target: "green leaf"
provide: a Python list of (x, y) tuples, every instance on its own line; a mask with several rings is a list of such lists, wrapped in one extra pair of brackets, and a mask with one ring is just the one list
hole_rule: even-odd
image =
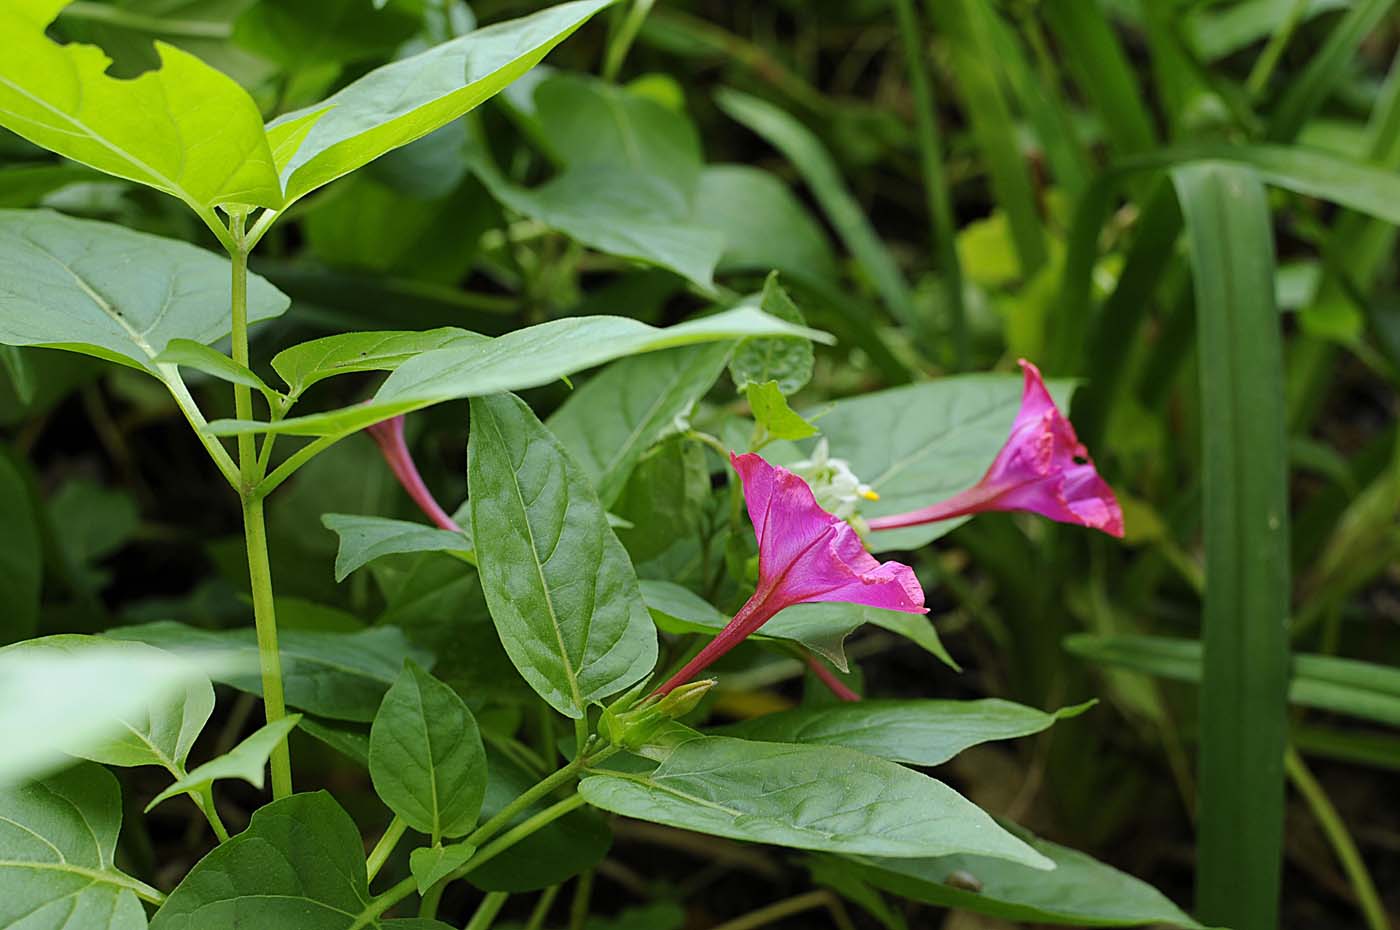
[(221, 779), (239, 778), (261, 791), (264, 785), (267, 762), (273, 751), (297, 725), (301, 718), (300, 714), (293, 714), (259, 728), (227, 753), (199, 766), (158, 794), (144, 809), (148, 812), (164, 801), (183, 793), (198, 797), (201, 791)]
[(22, 787), (0, 787), (0, 923), (7, 927), (71, 927), (86, 930), (145, 930), (146, 916), (137, 891), (153, 899), (155, 890), (116, 869), (113, 863), (121, 823), (122, 807), (118, 781), (101, 766), (84, 764)]
[(226, 203), (280, 207), (282, 194), (258, 109), (252, 99), (236, 82), (189, 53), (158, 41), (161, 67), (131, 80), (119, 80), (104, 73), (111, 61), (98, 47), (78, 44), (59, 45), (45, 35), (45, 29), (66, 3), (62, 0), (13, 0), (0, 11), (0, 34), (6, 35), (6, 54), (0, 64), (0, 125), (46, 148), (102, 171), (173, 194), (215, 224), (212, 207)]
[(362, 725), (303, 716), (299, 728), (304, 732), (340, 753), (363, 768), (368, 770), (369, 742), (368, 728)]
[(727, 88), (717, 94), (716, 102), (725, 113), (762, 137), (786, 156), (801, 175), (846, 246), (861, 265), (892, 314), (904, 324), (916, 322), (912, 294), (896, 262), (874, 230), (865, 213), (846, 185), (834, 160), (815, 134), (792, 116), (767, 101)]
[(293, 795), (257, 809), (248, 828), (202, 858), (173, 891), (151, 921), (151, 930), (232, 930), (247, 926), (304, 928), (312, 930), (449, 930), (446, 924), (429, 920), (401, 921), (383, 919), (369, 893), (362, 839), (352, 819), (326, 791)]
[(99, 176), (82, 166), (69, 164), (44, 164), (26, 165), (21, 164), (0, 167), (0, 208), (23, 208), (36, 206), (47, 194), (72, 184), (92, 180)]
[(594, 484), (601, 504), (611, 506), (645, 452), (668, 435), (684, 429), (695, 404), (707, 393), (721, 373), (731, 349), (730, 343), (719, 342), (632, 357), (616, 362), (578, 388), (549, 419), (546, 424)]
[(1048, 873), (996, 858), (968, 855), (957, 855), (923, 859), (902, 859), (851, 857), (829, 860), (833, 865), (884, 890), (920, 902), (1026, 923), (1064, 924), (1076, 927), (1162, 925), (1193, 929), (1201, 926), (1150, 885), (1097, 861), (1083, 853), (1040, 839), (1012, 824), (1002, 825), (1055, 865)]
[(6, 527), (4, 544), (0, 546), (0, 603), (5, 605), (4, 617), (0, 622), (0, 645), (33, 636), (39, 621), (41, 587), (43, 571), (37, 516), (26, 478), (4, 450), (0, 450), (0, 526)]
[(827, 334), (778, 321), (749, 306), (661, 329), (631, 319), (605, 316), (566, 318), (524, 328), (486, 342), (457, 345), (426, 352), (398, 366), (370, 402), (322, 414), (285, 420), (279, 423), (220, 421), (210, 426), (213, 433), (280, 432), (307, 435), (345, 435), (393, 416), (453, 399), (494, 394), (543, 385), (577, 372), (626, 356), (699, 343), (734, 340), (757, 335), (793, 335), (829, 343)]
[(325, 514), (322, 518), (323, 525), (338, 535), (340, 540), (335, 566), (335, 580), (340, 583), (353, 572), (374, 560), (388, 555), (432, 551), (448, 552), (470, 562), (474, 557), (474, 544), (468, 532), (459, 533), (418, 523), (380, 517), (338, 514)]
[[(833, 456), (847, 460), (856, 475), (880, 494), (880, 501), (862, 504), (861, 511), (866, 518), (906, 512), (931, 505), (977, 483), (1006, 441), (1020, 404), (1022, 378), (976, 373), (868, 394), (839, 401), (820, 419)], [(960, 519), (873, 534), (870, 541), (875, 551), (917, 548), (949, 532), (964, 521)], [(1058, 404), (1064, 409), (1071, 393), (1071, 383), (1051, 381), (1048, 385)]]
[(271, 361), (272, 367), (288, 386), (290, 395), (298, 396), (312, 385), (326, 378), (348, 373), (370, 371), (391, 371), (415, 356), (433, 349), (484, 342), (490, 338), (455, 327), (444, 327), (426, 331), (388, 331), (343, 333), (305, 342), (279, 352)]
[[(0, 739), (7, 748), (0, 766), (0, 784), (53, 768), (67, 755), (118, 766), (159, 765), (173, 771), (182, 769), (191, 747), (212, 712), (215, 698), (208, 677), (195, 665), (148, 645), (66, 633), (27, 641), (0, 649)], [(32, 700), (37, 692), (46, 695), (43, 701)]]
[(511, 395), (472, 398), (468, 477), (472, 519), (482, 586), (503, 644), (521, 674), (550, 705), (572, 719), (584, 716), (588, 703), (627, 688), (650, 672), (656, 660), (656, 639), (628, 556), (613, 531), (585, 473), (522, 401)]
[(1288, 463), (1280, 318), (1274, 302), (1274, 231), (1266, 191), (1251, 169), (1205, 162), (1172, 170), (1172, 181), (1180, 199), (1191, 256), (1199, 346), (1206, 586), (1202, 619), (1205, 654), (1200, 701), (1200, 805), (1198, 847), (1198, 907), (1205, 919), (1245, 930), (1275, 926), (1281, 877), (1290, 609), (1291, 605)]
[(155, 365), (170, 365), (188, 367), (231, 383), (244, 385), (259, 391), (274, 406), (280, 402), (280, 395), (264, 383), (261, 378), (245, 366), (236, 362), (228, 356), (204, 344), (187, 339), (177, 338), (169, 341), (166, 347), (155, 359)]
[[(71, 218), (47, 211), (0, 211), (0, 341), (10, 345), (54, 347), (96, 356), (165, 377), (156, 359), (177, 337), (209, 345), (231, 332), (231, 275), (229, 261), (187, 243), (168, 240), (105, 223)], [(284, 313), (290, 301), (260, 277), (250, 276), (248, 291), (248, 320), (255, 323)], [(132, 273), (137, 261), (141, 273)]]
[[(1400, 727), (1400, 670), (1380, 664), (1322, 655), (1294, 654), (1291, 659), (1291, 671), (1287, 695), (1288, 701), (1296, 705), (1334, 712)], [(1100, 664), (1128, 668), (1179, 681), (1199, 683), (1201, 679), (1202, 649), (1200, 641), (1155, 636), (1075, 634), (1065, 639), (1065, 648), (1071, 653)]]
[(232, 39), (238, 45), (294, 71), (315, 67), (391, 57), (397, 47), (416, 33), (419, 22), (410, 11), (398, 7), (376, 13), (365, 10), (361, 0), (300, 0), (296, 3), (255, 3), (236, 20)]
[(837, 262), (827, 235), (785, 183), (776, 176), (751, 165), (707, 165), (701, 174), (694, 202), (693, 222), (701, 228), (717, 230), (724, 238), (725, 246), (717, 270), (723, 272), (766, 272), (776, 269), (797, 279), (829, 282), (839, 278)]
[[(736, 350), (728, 368), (736, 387), (742, 389), (749, 385), (775, 381), (783, 396), (794, 394), (810, 381), (814, 364), (814, 350), (809, 340), (785, 338), (752, 338), (743, 341)], [(773, 317), (798, 325), (805, 325), (805, 318), (778, 281), (774, 272), (767, 279), (758, 303), (761, 310)]]
[(465, 835), (475, 826), (486, 788), (487, 774), (485, 755), (475, 718), (457, 693), (409, 660), (375, 716), (370, 738), (369, 769), (377, 795), (410, 827), (431, 837), (435, 846), (444, 837), (453, 838)]
[[(674, 547), (699, 547), (698, 537), (705, 506), (712, 493), (705, 449), (699, 443), (680, 437), (672, 437), (657, 446), (640, 461), (613, 505), (612, 511), (629, 522), (630, 526), (617, 529), (617, 535), (627, 549), (640, 574), (647, 573), (646, 563), (661, 556)], [(674, 577), (669, 571), (661, 577)]]
[(897, 764), (838, 747), (800, 746), (701, 736), (683, 742), (650, 774), (615, 772), (591, 774), (581, 782), (579, 791), (589, 803), (622, 815), (730, 838), (807, 849), (899, 857), (916, 857), (963, 852), (991, 856), (1039, 868), (1051, 868), (1051, 862), (997, 826), (991, 818), (946, 785)]
[(269, 131), (297, 125), (306, 136), (279, 165), (288, 203), (398, 147), (403, 146), (464, 115), (530, 69), (591, 16), (613, 0), (573, 0), (515, 20), (487, 27), (371, 71), (324, 101), (306, 109), (280, 117), (269, 125)]
[[(301, 630), (281, 630), (279, 642), (287, 704), (333, 720), (372, 721), (385, 693), (395, 681), (406, 657), (427, 664), (431, 658), (409, 644), (400, 629), (381, 625), (361, 632), (343, 633)], [(257, 645), (253, 629), (217, 632), (201, 630), (170, 621), (112, 629), (108, 636), (145, 642), (175, 652), (191, 652), (212, 658), (241, 659), (250, 670), (246, 673), (214, 673), (213, 679), (252, 694), (261, 695), (261, 679), (256, 670)]]
[(776, 381), (768, 381), (763, 383), (749, 382), (745, 388), (745, 394), (755, 421), (768, 438), (780, 440), (798, 440), (817, 435), (819, 431), (816, 426), (792, 410)]
[(476, 846), (462, 843), (445, 846), (439, 845), (415, 848), (410, 855), (410, 870), (416, 882), (420, 895), (425, 895), (431, 887), (466, 863), (476, 851)]
[(967, 748), (986, 742), (1031, 735), (1047, 729), (1058, 720), (1074, 717), (1089, 709), (1094, 702), (1067, 707), (1051, 714), (1000, 699), (964, 700), (867, 700), (857, 703), (815, 707), (802, 707), (734, 724), (717, 731), (724, 735), (764, 741), (843, 746), (882, 758), (919, 766), (941, 765)]

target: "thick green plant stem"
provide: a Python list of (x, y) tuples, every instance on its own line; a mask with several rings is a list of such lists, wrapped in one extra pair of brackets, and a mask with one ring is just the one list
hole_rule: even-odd
[(569, 764), (550, 775), (523, 793), (465, 838), (464, 843), (478, 846), (496, 834), (523, 811), (567, 782), (581, 772), (587, 760), (579, 757)]
[[(266, 720), (271, 724), (286, 716), (269, 555), (262, 497), (257, 491), (260, 478), (255, 436), (239, 435), (237, 445), (243, 518)], [(230, 230), (237, 247), (231, 251), (232, 356), (235, 362), (247, 367), (249, 363), (247, 304), (248, 250), (244, 234), (245, 216), (237, 214), (230, 217)], [(291, 766), (288, 744), (284, 737), (273, 751), (270, 760), (273, 797), (277, 799), (288, 797), (292, 792)], [(239, 419), (250, 419), (252, 415), (252, 391), (247, 385), (235, 384), (235, 412)]]
[(955, 370), (967, 368), (969, 351), (961, 266), (956, 247), (956, 232), (946, 175), (943, 166), (943, 148), (924, 48), (924, 30), (912, 0), (893, 0), (915, 106), (916, 138), (919, 150), (921, 171), (932, 224), (934, 246), (938, 259), (950, 322)]
[(1350, 834), (1336, 809), (1297, 751), (1290, 745), (1285, 754), (1285, 766), (1289, 779), (1301, 795), (1329, 841), (1351, 885), (1369, 930), (1390, 930), (1390, 922), (1374, 883)]
[(545, 889), (541, 894), (526, 925), (524, 930), (542, 930), (551, 908), (560, 891), (561, 885), (554, 885)]
[(633, 0), (632, 4), (622, 20), (607, 48), (602, 74), (605, 80), (614, 81), (617, 77), (628, 52), (656, 0)]
[(569, 930), (583, 930), (588, 918), (591, 904), (595, 872), (591, 869), (581, 873), (578, 877), (570, 908)]
[(406, 831), (407, 825), (400, 816), (395, 815), (370, 853), (367, 860), (367, 872), (368, 878), (371, 882), (377, 875)]
[(793, 915), (829, 906), (831, 901), (831, 893), (825, 889), (806, 893), (782, 900), (716, 926), (713, 930), (754, 930), (771, 925)]
[(466, 926), (463, 930), (489, 930), (496, 917), (506, 902), (509, 896), (507, 892), (490, 892), (485, 897)]
[(226, 842), (230, 836), (216, 808), (211, 785), (207, 783), (199, 792), (195, 799), (197, 805), (205, 816), (220, 843)]

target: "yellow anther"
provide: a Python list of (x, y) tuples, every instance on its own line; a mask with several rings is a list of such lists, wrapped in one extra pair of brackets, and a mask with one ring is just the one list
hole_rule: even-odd
[(864, 499), (868, 501), (877, 501), (880, 499), (880, 495), (872, 489), (868, 488), (861, 488), (858, 494)]

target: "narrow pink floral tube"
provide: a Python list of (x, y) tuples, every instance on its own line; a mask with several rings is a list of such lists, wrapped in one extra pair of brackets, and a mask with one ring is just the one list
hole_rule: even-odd
[(411, 498), (434, 524), (443, 529), (458, 532), (463, 530), (437, 502), (425, 484), (407, 447), (404, 434), (404, 417), (400, 415), (368, 427), (367, 431), (380, 448), (390, 468)]

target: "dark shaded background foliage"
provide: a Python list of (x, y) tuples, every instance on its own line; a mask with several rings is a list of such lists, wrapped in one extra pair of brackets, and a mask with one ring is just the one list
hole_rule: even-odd
[[(967, 751), (941, 773), (982, 805), (1127, 870), (1188, 903), (1192, 886), (1194, 687), (1091, 665), (1061, 648), (1069, 633), (1139, 632), (1196, 637), (1200, 610), (1200, 428), (1189, 275), (1177, 254), (1147, 288), (1144, 319), (1104, 350), (1128, 360), (1126, 375), (1092, 438), (1096, 459), (1130, 511), (1127, 546), (1035, 520), (985, 516), (911, 558), (919, 566), (943, 640), (967, 671), (956, 676), (906, 645), (869, 633), (856, 648), (868, 692), (884, 696), (1005, 696), (1045, 707), (1101, 696), (1097, 710), (1034, 739)], [(779, 104), (818, 135), (912, 289), (917, 326), (897, 326), (865, 269), (842, 250), (843, 289), (832, 301), (802, 301), (811, 321), (843, 335), (841, 346), (822, 350), (809, 404), (957, 369), (944, 262), (933, 239), (914, 133), (915, 102), (892, 6), (884, 0), (821, 2), (663, 2), (650, 18), (622, 73), (684, 98), (709, 161), (754, 164), (776, 173), (840, 241), (793, 164), (715, 105), (715, 90), (735, 87)], [(92, 631), (140, 620), (171, 618), (213, 627), (244, 621), (247, 609), (236, 511), (165, 397), (136, 375), (75, 356), (29, 349), (38, 376), (35, 400), (24, 405), (0, 377), (0, 416), (8, 449), (46, 499), (43, 632)], [(513, 243), (503, 211), (465, 170), (458, 148), (388, 157), (368, 170), (389, 198), (386, 213), (350, 213), (317, 232), (347, 181), (308, 201), (264, 243), (256, 268), (295, 298), (291, 313), (257, 332), (258, 356), (328, 331), (458, 325), (490, 333), (571, 313), (615, 312), (668, 323), (704, 304), (675, 276), (586, 252), (550, 232)], [(1400, 316), (1392, 237), (1373, 277), (1345, 282), (1342, 319), (1311, 301), (1308, 284), (1346, 264), (1333, 249), (1345, 212), (1320, 200), (1273, 194), (1289, 357), (1296, 649), (1400, 662), (1400, 581), (1394, 503), (1366, 515), (1346, 509), (1395, 469)], [(944, 20), (926, 36), (966, 294), (969, 370), (1003, 366), (1023, 352), (1093, 384), (1107, 356), (1060, 365), (1052, 347), (1077, 308), (1055, 300), (1073, 206), (1069, 194), (1119, 155), (1114, 114), (1045, 2), (972, 3), (1007, 29), (1022, 60), (982, 56), (1012, 107), (1015, 152), (988, 151), (968, 123), (979, 102), (962, 69), (983, 51), (958, 46)], [(1142, 101), (1151, 147), (1256, 139), (1340, 21), (1342, 4), (1312, 3), (1266, 79), (1246, 87), (1271, 34), (1294, 3), (1104, 2), (1134, 84), (1110, 89)], [(273, 560), (284, 625), (334, 627), (386, 615), (429, 638), (435, 616), (476, 609), (472, 592), (421, 559), (413, 602), (386, 603), (367, 572), (333, 583), (334, 536), (319, 525), (325, 511), (414, 516), (368, 441), (353, 438), (315, 462), (272, 507)], [(601, 901), (680, 891), (696, 927), (804, 888), (806, 876), (781, 853), (624, 827), (597, 882)], [(1294, 710), (1295, 737), (1355, 836), (1392, 914), (1400, 913), (1400, 741), (1339, 716)], [(1383, 11), (1298, 134), (1299, 143), (1365, 160), (1366, 127), (1392, 90), (1397, 20)], [(1350, 891), (1308, 810), (1289, 798), (1283, 914), (1288, 927), (1357, 926)], [(88, 179), (48, 196), (56, 207), (198, 242), (207, 237), (174, 201), (117, 182)], [(344, 66), (251, 65), (243, 51), (210, 57), (252, 85), (267, 110), (292, 108), (381, 61), (401, 37), (387, 26), (363, 58)], [(465, 407), (452, 403), (413, 417), (410, 434), (432, 488), (453, 504), (465, 495)], [(182, 874), (198, 851), (185, 843), (190, 812), (170, 804), (149, 821), (128, 816), (123, 855)], [(998, 157), (1024, 170), (1047, 255), (1043, 271), (1025, 275), (990, 170)], [(300, 783), (326, 782), (355, 814), (377, 810), (363, 775), (304, 737), (296, 746)], [(1137, 236), (1150, 184), (1132, 181), (1106, 230), (1094, 295), (1103, 298)], [(523, 181), (548, 174), (502, 106), (491, 105), (474, 119), (494, 158)], [(55, 27), (69, 37), (102, 42), (131, 73), (144, 67), (150, 37), (73, 18)], [(606, 32), (584, 30), (549, 60), (555, 68), (597, 71)], [(480, 1), (473, 10), (483, 23), (532, 11), (537, 3)], [(911, 917), (915, 927), (993, 925), (923, 909)], [(369, 384), (348, 379), (316, 400), (328, 407), (354, 400)], [(4, 161), (32, 163), (43, 156), (9, 135), (0, 140)], [(1079, 177), (1058, 176), (1046, 142), (1070, 147)], [(773, 699), (729, 697), (715, 713), (740, 717)], [(542, 416), (567, 396), (562, 384), (529, 394)], [(233, 415), (224, 390), (200, 392), (211, 418)], [(223, 727), (229, 740), (250, 727), (244, 698)], [(159, 790), (127, 770), (132, 805)], [(1229, 25), (1247, 20), (1243, 43), (1218, 55)], [(207, 15), (231, 4), (189, 2), (169, 10)], [(736, 292), (758, 287), (761, 275), (727, 277)], [(255, 803), (242, 786), (225, 790), (234, 805)], [(1379, 160), (1394, 170), (1400, 146)], [(1066, 136), (1042, 134), (1058, 118)]]

